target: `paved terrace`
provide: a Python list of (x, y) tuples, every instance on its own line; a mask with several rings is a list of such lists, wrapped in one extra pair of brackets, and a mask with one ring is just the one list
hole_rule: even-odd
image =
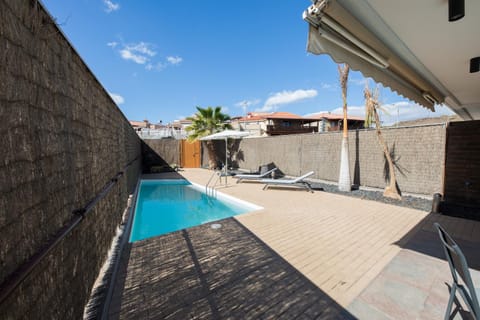
[[(221, 221), (222, 229), (212, 229), (208, 224), (137, 242), (128, 246), (122, 255), (120, 271), (117, 277), (110, 312), (111, 319), (149, 318), (182, 319), (243, 319), (254, 318), (277, 319), (313, 319), (317, 318), (348, 319), (442, 319), (449, 293), (444, 282), (450, 282), (449, 270), (432, 223), (439, 221), (457, 241), (465, 252), (476, 284), (480, 284), (480, 259), (478, 248), (480, 241), (480, 223), (391, 205), (318, 191), (311, 193), (301, 190), (273, 188), (263, 192), (261, 184), (248, 182), (240, 184), (229, 178), (229, 186), (217, 188), (222, 192), (259, 205), (265, 209)], [(204, 185), (210, 177), (211, 171), (200, 169), (188, 169), (179, 173), (189, 180)]]

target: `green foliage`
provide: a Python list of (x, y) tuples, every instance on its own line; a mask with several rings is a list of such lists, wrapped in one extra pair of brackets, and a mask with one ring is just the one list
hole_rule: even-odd
[(226, 122), (230, 120), (230, 116), (221, 112), (221, 106), (213, 107), (202, 108), (198, 106), (195, 108), (199, 111), (192, 117), (188, 117), (187, 119), (192, 121), (192, 124), (186, 128), (188, 135), (188, 141), (193, 141), (201, 138), (208, 135), (228, 129), (232, 128), (230, 124)]

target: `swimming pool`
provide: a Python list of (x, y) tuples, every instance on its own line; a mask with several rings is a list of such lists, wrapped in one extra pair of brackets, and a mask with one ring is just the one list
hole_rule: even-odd
[(133, 224), (130, 236), (130, 242), (133, 242), (206, 223), (247, 212), (261, 209), (261, 207), (226, 195), (219, 192), (215, 198), (209, 196), (204, 192), (204, 187), (192, 183), (186, 180), (177, 180), (142, 180), (140, 184), (135, 207)]

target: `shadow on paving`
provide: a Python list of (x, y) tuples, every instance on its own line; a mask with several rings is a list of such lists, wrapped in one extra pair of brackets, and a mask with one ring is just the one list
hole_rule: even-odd
[[(396, 244), (403, 248), (446, 261), (445, 253), (443, 248), (437, 231), (433, 226), (433, 222), (439, 222), (450, 234), (460, 247), (468, 262), (469, 267), (476, 270), (480, 270), (480, 255), (478, 249), (479, 243), (469, 240), (469, 235), (475, 232), (473, 228), (477, 225), (476, 228), (480, 227), (480, 223), (476, 221), (472, 221), (460, 218), (447, 217), (434, 213), (430, 213), (401, 239)], [(459, 234), (463, 235), (460, 238)]]
[(218, 229), (211, 228), (211, 223), (130, 244), (122, 254), (120, 269), (116, 280), (114, 294), (109, 311), (110, 319), (307, 319), (356, 319), (261, 241), (247, 229), (234, 219), (230, 218), (217, 222), (223, 226)]
[[(348, 307), (349, 311), (362, 319), (443, 319), (451, 291), (452, 278), (438, 232), (432, 225), (436, 222), (440, 223), (450, 234), (461, 248), (468, 262), (473, 282), (478, 285), (480, 278), (480, 255), (478, 249), (480, 239), (477, 235), (480, 228), (479, 222), (445, 216), (440, 214), (430, 213), (395, 244), (403, 248), (381, 271), (375, 278)], [(450, 319), (472, 319), (471, 315), (455, 300), (453, 315)], [(457, 298), (461, 297), (457, 292)]]

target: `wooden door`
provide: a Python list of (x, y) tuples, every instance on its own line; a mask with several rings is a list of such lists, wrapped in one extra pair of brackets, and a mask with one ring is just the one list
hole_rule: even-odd
[(201, 165), (201, 141), (188, 142), (187, 140), (182, 140), (182, 148), (181, 163), (182, 167), (187, 168), (199, 168)]
[(450, 122), (447, 128), (446, 149), (445, 165), (444, 188), (444, 195), (445, 207), (441, 212), (447, 214), (475, 220), (480, 220), (480, 141), (479, 136), (480, 128), (480, 121), (466, 121)]

